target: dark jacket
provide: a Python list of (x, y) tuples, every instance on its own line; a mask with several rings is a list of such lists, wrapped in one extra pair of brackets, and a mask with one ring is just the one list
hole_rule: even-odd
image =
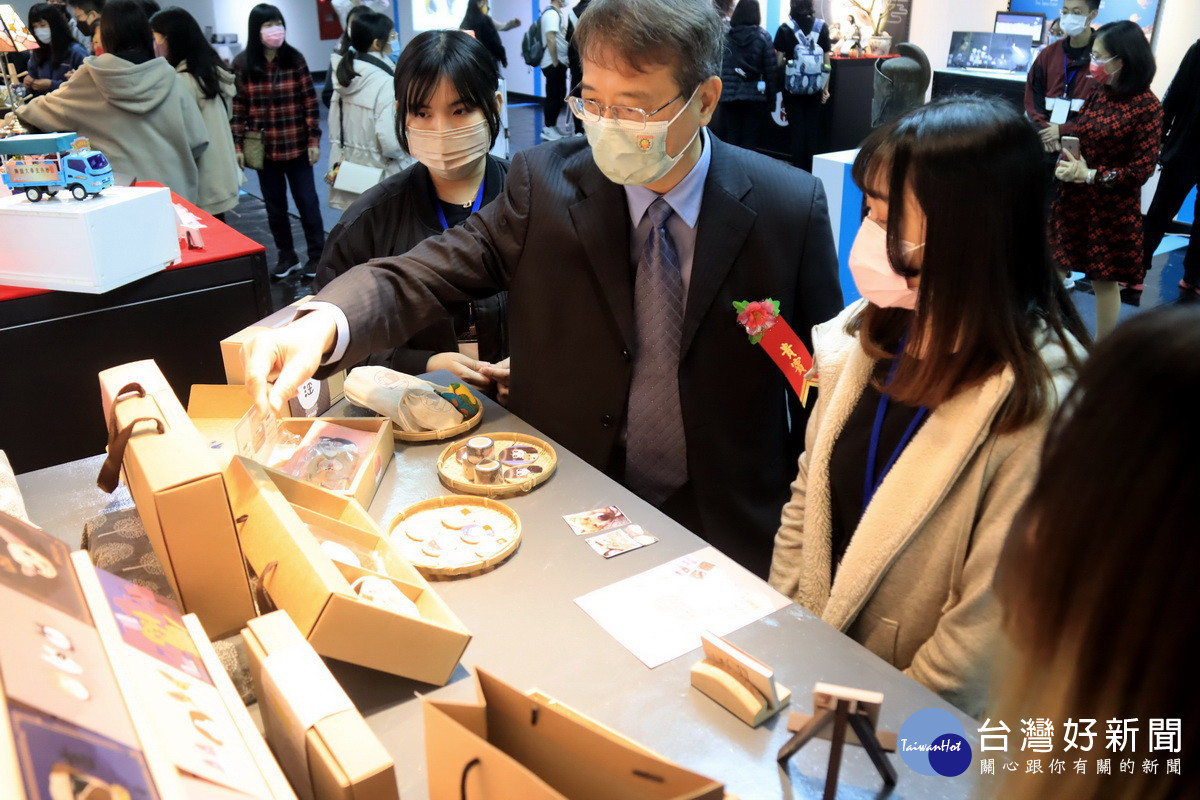
[(1187, 52), (1162, 101), (1164, 120), (1164, 137), (1161, 161), (1165, 165), (1184, 170), (1193, 177), (1200, 176), (1200, 41), (1196, 41)]
[[(601, 174), (584, 137), (574, 137), (517, 152), (501, 197), (446, 234), (426, 240), (403, 257), (377, 260), (355, 268), (324, 288), (317, 297), (343, 308), (351, 330), (344, 364), (405, 340), (443, 315), (447, 305), (508, 290), (512, 354), (509, 409), (596, 468), (618, 474), (623, 467), (621, 435), (628, 403), (636, 336), (630, 218), (625, 190)], [(737, 324), (733, 301), (774, 298), (800, 338), (811, 344), (811, 326), (834, 316), (842, 307), (836, 256), (822, 184), (808, 173), (710, 137), (712, 155), (698, 220), (694, 260), (683, 323), (678, 377), (694, 509), (705, 539), (760, 575), (766, 575), (783, 504), (790, 496), (807, 416), (769, 355), (748, 342), (745, 329)]]
[[(424, 240), (443, 232), (434, 204), (434, 188), (427, 168), (418, 162), (406, 170), (383, 181), (362, 194), (345, 212), (328, 237), (317, 271), (314, 287), (319, 289), (352, 267), (372, 259), (402, 255)], [(424, 373), (429, 358), (436, 353), (457, 351), (459, 334), (469, 326), (470, 310), (474, 310), (481, 359), (493, 362), (507, 358), (506, 293), (501, 293), (449, 305), (445, 312), (408, 338), (406, 346), (371, 353), (366, 363), (382, 365), (409, 374)], [(484, 206), (501, 194), (509, 162), (488, 155), (484, 186)]]
[[(771, 39), (765, 30), (756, 25), (740, 25), (732, 28), (726, 33), (721, 78), (723, 84), (721, 102), (748, 100), (759, 100), (774, 103), (775, 94), (778, 90), (775, 52)], [(766, 93), (760, 93), (756, 85), (759, 80), (766, 82)]]
[(496, 60), (500, 66), (507, 67), (508, 65), (506, 50), (501, 41), (497, 27), (489, 15), (480, 14), (477, 20), (468, 28), (474, 33), (477, 40), (486, 47)]
[[(47, 79), (51, 80), (51, 88), (45, 92), (35, 92), (35, 94), (42, 94), (58, 89), (66, 78), (66, 73), (76, 69), (81, 65), (88, 54), (80, 44), (72, 42), (64, 58), (56, 62), (52, 56), (52, 49), (48, 46), (44, 46), (33, 52), (28, 64), (28, 74), (35, 80)], [(45, 50), (45, 61), (39, 61), (39, 54)]]

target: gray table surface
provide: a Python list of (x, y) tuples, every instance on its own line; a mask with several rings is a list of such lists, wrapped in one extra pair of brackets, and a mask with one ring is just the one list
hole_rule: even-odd
[[(974, 753), (978, 753), (978, 723), (800, 607), (791, 605), (730, 635), (728, 639), (776, 669), (776, 679), (793, 691), (793, 706), (754, 730), (689, 685), (689, 667), (700, 657), (698, 649), (651, 671), (573, 603), (576, 597), (697, 550), (706, 543), (555, 443), (559, 460), (556, 475), (528, 495), (506, 500), (520, 515), (524, 540), (514, 557), (488, 575), (432, 584), (474, 636), (448, 686), (438, 688), (328, 659), (328, 664), (395, 760), (402, 799), (427, 798), (422, 716), (418, 694), (451, 701), (474, 698), (474, 683), (469, 670), (477, 664), (522, 690), (537, 688), (694, 771), (724, 782), (728, 791), (745, 800), (821, 797), (830, 745), (815, 740), (794, 757), (787, 773), (776, 766), (774, 755), (789, 736), (785, 726), (790, 710), (811, 713), (811, 687), (820, 680), (884, 693), (880, 728), (896, 732), (911, 713), (924, 708), (945, 708), (961, 720)], [(94, 487), (100, 456), (17, 476), (32, 521), (77, 548), (84, 519), (124, 501)], [(886, 792), (866, 753), (857, 746), (845, 748), (838, 798), (966, 798), (976, 788), (975, 768), (954, 779), (921, 775), (909, 769), (895, 753), (890, 757), (901, 779), (894, 791)], [(369, 511), (385, 531), (393, 516), (411, 503), (450, 492), (439, 483), (434, 464), (445, 443), (399, 444)], [(614, 504), (661, 540), (656, 544), (605, 560), (562, 522), (563, 514)], [(514, 431), (538, 435), (537, 431), (500, 407), (487, 401), (483, 423), (474, 433)]]

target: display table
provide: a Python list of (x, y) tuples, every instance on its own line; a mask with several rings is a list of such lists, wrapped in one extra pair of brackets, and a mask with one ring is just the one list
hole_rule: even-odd
[[(809, 744), (792, 759), (790, 775), (784, 775), (775, 763), (775, 753), (787, 739), (787, 711), (753, 730), (689, 685), (689, 670), (700, 649), (650, 671), (573, 603), (574, 598), (699, 549), (705, 543), (557, 444), (557, 474), (531, 494), (506, 501), (521, 517), (524, 541), (510, 561), (482, 576), (432, 584), (474, 636), (449, 685), (440, 689), (331, 660), (328, 664), (396, 761), (401, 798), (415, 800), (427, 797), (422, 712), (417, 693), (443, 700), (473, 700), (474, 685), (467, 672), (477, 664), (524, 690), (536, 688), (695, 771), (726, 782), (728, 791), (746, 800), (821, 797), (829, 746), (823, 739)], [(911, 713), (931, 707), (949, 710), (960, 720), (977, 757), (980, 725), (800, 607), (792, 605), (730, 635), (729, 639), (776, 669), (776, 679), (794, 691), (792, 709), (811, 714), (811, 690), (817, 680), (881, 691), (885, 696), (880, 728), (896, 732)], [(102, 458), (98, 456), (18, 477), (32, 521), (77, 548), (83, 520), (113, 502), (93, 485)], [(385, 528), (397, 511), (418, 500), (449, 493), (437, 480), (434, 464), (445, 443), (399, 445), (369, 512)], [(561, 515), (614, 503), (661, 541), (605, 561), (567, 527)], [(894, 796), (933, 800), (970, 797), (974, 789), (978, 765), (957, 778), (919, 775), (892, 755), (900, 780)], [(864, 749), (847, 746), (841, 772), (840, 797), (876, 797), (882, 784)], [(511, 431), (540, 434), (503, 409), (485, 400), (485, 419), (477, 433)]]
[(932, 85), (932, 98), (936, 99), (952, 95), (967, 94), (1003, 99), (1013, 105), (1019, 112), (1024, 113), (1024, 96), (1027, 76), (1023, 73), (1016, 73), (986, 70), (971, 70), (956, 68), (934, 70)]
[(0, 286), (0, 353), (4, 354), (5, 389), (0, 399), (0, 413), (11, 419), (27, 418), (34, 408), (43, 419), (52, 420), (59, 432), (49, 437), (40, 426), (10, 425), (0, 441), (17, 472), (35, 469), (100, 452), (106, 441), (105, 424), (101, 417), (97, 372), (113, 365), (153, 357), (174, 386), (225, 381), (218, 340), (271, 313), (264, 247), (172, 194), (172, 200), (190, 209), (203, 223), (204, 249), (183, 251), (179, 265), (100, 295)]

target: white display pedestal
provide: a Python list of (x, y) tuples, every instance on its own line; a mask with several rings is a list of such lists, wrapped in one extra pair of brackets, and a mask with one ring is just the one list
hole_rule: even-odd
[(849, 271), (848, 260), (849, 254), (861, 224), (861, 212), (864, 196), (851, 177), (851, 169), (858, 150), (855, 149), (815, 155), (812, 174), (822, 181), (827, 198), (831, 225), (839, 263), (839, 277), (844, 300), (847, 306), (861, 297)]
[(175, 261), (180, 254), (175, 215), (169, 190), (161, 187), (137, 187), (113, 186), (99, 196), (82, 201), (72, 200), (67, 192), (60, 192), (57, 198), (31, 202), (19, 194), (0, 198), (0, 285), (100, 294), (160, 271)]

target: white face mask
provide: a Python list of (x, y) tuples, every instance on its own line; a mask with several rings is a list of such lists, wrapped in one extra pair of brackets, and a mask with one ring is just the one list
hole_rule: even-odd
[(479, 159), (485, 156), (490, 148), (491, 138), (486, 119), (468, 126), (441, 131), (419, 130), (409, 126), (406, 132), (410, 154), (434, 173), (448, 180), (458, 180), (469, 176)]
[[(879, 307), (897, 307), (911, 310), (915, 308), (919, 289), (909, 287), (906, 278), (891, 267), (887, 252), (887, 233), (885, 229), (870, 219), (864, 219), (849, 256), (849, 267), (859, 293), (870, 302)], [(925, 246), (902, 241), (901, 245), (906, 264), (912, 252)]]
[(647, 121), (644, 128), (634, 130), (624, 127), (619, 120), (604, 118), (594, 122), (584, 119), (584, 128), (597, 166), (609, 180), (622, 185), (646, 185), (660, 180), (679, 162), (699, 133), (699, 127), (688, 142), (676, 156), (668, 156), (666, 149), (668, 128), (689, 106), (698, 88), (673, 118), (667, 121)]
[(33, 28), (33, 32), (38, 41), (44, 44), (50, 44), (52, 36), (50, 28), (46, 27)]
[(1071, 37), (1077, 36), (1084, 31), (1087, 26), (1087, 19), (1084, 15), (1074, 14), (1067, 14), (1060, 17), (1059, 25), (1066, 36)]

